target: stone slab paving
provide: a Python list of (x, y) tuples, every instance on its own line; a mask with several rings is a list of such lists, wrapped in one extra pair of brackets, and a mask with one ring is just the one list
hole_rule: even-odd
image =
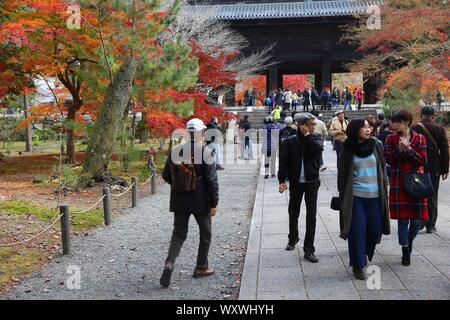
[(446, 300), (450, 298), (450, 181), (441, 181), (437, 230), (436, 234), (427, 234), (422, 230), (414, 243), (415, 249), (412, 255), (412, 264), (408, 267), (401, 265), (401, 249), (398, 243), (396, 220), (391, 220), (391, 235), (383, 236), (381, 244), (377, 246), (376, 252), (371, 264), (380, 267), (381, 281), (379, 289), (370, 290), (367, 282), (354, 279), (349, 264), (348, 247), (347, 242), (339, 238), (339, 214), (329, 208), (331, 197), (336, 194), (336, 156), (329, 143), (324, 153), (325, 163), (328, 169), (321, 174), (321, 185), (319, 193), (315, 248), (319, 263), (311, 264), (303, 258), (303, 239), (305, 232), (305, 206), (302, 202), (299, 223), (300, 241), (295, 250), (289, 252), (284, 249), (288, 240), (288, 193), (278, 194), (278, 179), (264, 179), (264, 167), (261, 165), (244, 270), (239, 299), (244, 300), (248, 299), (265, 300), (269, 299), (282, 300), (324, 299), (329, 300), (347, 299), (352, 300), (392, 300), (433, 299)]

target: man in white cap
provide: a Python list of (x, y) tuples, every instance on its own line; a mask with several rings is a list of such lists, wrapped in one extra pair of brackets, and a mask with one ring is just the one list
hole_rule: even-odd
[(201, 119), (194, 118), (187, 123), (186, 127), (190, 135), (190, 141), (174, 148), (171, 152), (166, 162), (162, 176), (165, 181), (171, 185), (170, 211), (174, 213), (174, 226), (171, 241), (160, 282), (163, 287), (169, 287), (175, 261), (179, 254), (187, 235), (190, 215), (193, 214), (199, 227), (200, 237), (196, 267), (193, 274), (194, 278), (209, 276), (214, 274), (214, 270), (208, 266), (208, 256), (211, 238), (211, 217), (215, 216), (219, 199), (216, 166), (212, 152), (209, 148), (205, 148), (202, 144), (206, 127)]
[(296, 135), (288, 138), (283, 142), (280, 151), (278, 176), (280, 193), (284, 192), (287, 188), (286, 180), (289, 178), (289, 189), (290, 193), (289, 208), (289, 228), (288, 243), (285, 250), (291, 251), (295, 249), (295, 246), (299, 240), (298, 221), (303, 194), (305, 195), (306, 209), (306, 231), (303, 248), (304, 254), (304, 258), (313, 263), (319, 262), (315, 255), (314, 241), (315, 237), (316, 221), (318, 190), (320, 186), (319, 167), (320, 160), (323, 150), (323, 143), (322, 136), (314, 133), (315, 123), (316, 118), (311, 113), (301, 113), (295, 115), (294, 121), (296, 122), (298, 131)]

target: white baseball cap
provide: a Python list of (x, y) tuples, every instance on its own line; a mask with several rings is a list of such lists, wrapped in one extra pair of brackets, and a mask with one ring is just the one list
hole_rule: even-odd
[(186, 125), (186, 129), (191, 132), (195, 132), (204, 130), (206, 127), (204, 123), (201, 119), (196, 118), (192, 118), (194, 119), (189, 120)]

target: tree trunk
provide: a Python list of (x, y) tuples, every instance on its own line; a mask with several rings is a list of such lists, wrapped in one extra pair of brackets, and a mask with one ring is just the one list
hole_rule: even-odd
[[(32, 142), (33, 136), (32, 125), (30, 124), (28, 124), (26, 128), (26, 145), (25, 152), (31, 152), (33, 148), (33, 144)], [(25, 119), (28, 118), (28, 106), (26, 94), (24, 94), (23, 97), (23, 101), (24, 113)]]
[(71, 164), (75, 163), (75, 147), (74, 130), (72, 126), (72, 124), (75, 120), (75, 115), (76, 113), (72, 105), (68, 110), (67, 121), (68, 119), (71, 123), (67, 129), (66, 127), (67, 137), (67, 164)]
[(116, 140), (117, 134), (120, 129), (123, 118), (124, 111), (130, 99), (132, 91), (132, 84), (137, 68), (137, 62), (135, 58), (131, 56), (121, 67), (114, 78), (114, 81), (108, 86), (103, 103), (98, 113), (97, 120), (94, 127), (87, 151), (83, 171), (90, 174), (96, 181), (102, 181), (105, 179), (111, 157), (114, 150), (114, 145)]

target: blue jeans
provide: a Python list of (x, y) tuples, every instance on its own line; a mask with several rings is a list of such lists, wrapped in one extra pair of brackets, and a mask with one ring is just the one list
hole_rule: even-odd
[(334, 98), (333, 100), (332, 98), (332, 104), (335, 109), (338, 105), (338, 99)]
[(350, 111), (351, 109), (351, 101), (349, 100), (345, 100), (344, 105), (344, 112), (346, 109), (348, 105), (349, 109)]
[(213, 146), (215, 154), (215, 161), (217, 165), (222, 166), (222, 158), (221, 147), (219, 143), (212, 143), (211, 145)]
[(366, 198), (354, 197), (353, 200), (352, 219), (350, 232), (348, 238), (348, 242), (350, 262), (350, 266), (357, 268), (363, 268), (366, 264), (366, 254), (371, 262), (376, 245), (381, 239), (382, 230), (381, 203), (379, 198), (370, 199)]
[(407, 246), (411, 243), (409, 243), (409, 239), (413, 240), (417, 235), (419, 230), (422, 223), (422, 220), (400, 219), (398, 219), (398, 232), (399, 244), (403, 246)]

